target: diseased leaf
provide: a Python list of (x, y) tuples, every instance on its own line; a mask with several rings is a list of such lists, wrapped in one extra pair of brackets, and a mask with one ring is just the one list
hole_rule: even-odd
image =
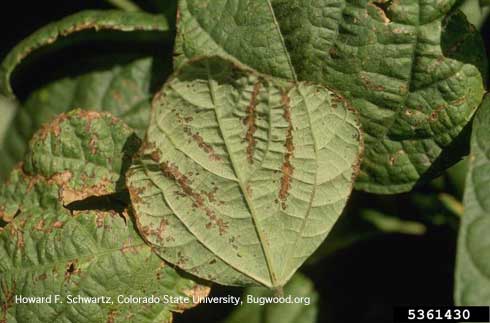
[(125, 120), (139, 135), (143, 135), (148, 124), (152, 94), (152, 79), (156, 71), (165, 75), (165, 66), (155, 66), (155, 59), (151, 57), (141, 58), (128, 58), (121, 56), (115, 59), (114, 65), (100, 67), (101, 64), (91, 64), (84, 62), (87, 67), (94, 66), (77, 77), (66, 77), (52, 82), (40, 88), (31, 94), (17, 112), (5, 135), (0, 151), (2, 158), (0, 162), (0, 177), (6, 177), (13, 166), (23, 158), (28, 142), (32, 136), (44, 123), (49, 122), (57, 115), (75, 108), (80, 108), (91, 110), (107, 111)]
[(342, 211), (351, 192), (354, 178), (357, 172), (362, 145), (356, 116), (345, 100), (321, 86), (304, 83), (292, 83), (271, 79), (217, 57), (199, 60), (183, 66), (171, 79), (155, 98), (149, 129), (140, 154), (128, 174), (128, 185), (140, 232), (164, 259), (199, 277), (229, 285), (260, 284), (269, 287), (282, 287), (323, 240)]
[(9, 53), (0, 66), (0, 90), (6, 95), (13, 97), (14, 95), (10, 82), (11, 75), (16, 67), (28, 56), (32, 53), (55, 42), (60, 38), (65, 37), (74, 33), (86, 30), (117, 30), (127, 32), (140, 30), (147, 31), (168, 31), (168, 25), (164, 16), (158, 15), (153, 15), (141, 12), (127, 12), (116, 10), (96, 11), (98, 10), (88, 10), (73, 15), (56, 22), (50, 24), (40, 29), (22, 41)]
[[(165, 48), (165, 36), (168, 26), (164, 17), (142, 13), (127, 13), (119, 11), (84, 11), (48, 25), (34, 33), (16, 46), (7, 56), (0, 67), (0, 90), (13, 96), (10, 80), (12, 73), (22, 62), (41, 55), (37, 55), (44, 49), (52, 49), (69, 48), (92, 41), (89, 45), (96, 45), (102, 42), (114, 45), (115, 49), (104, 55), (96, 49), (92, 52), (82, 51), (81, 58), (73, 58), (74, 53), (69, 53), (70, 63), (59, 67), (59, 63), (54, 63), (55, 71), (45, 71), (37, 78), (47, 80), (39, 87), (35, 87), (26, 100), (22, 102), (10, 127), (5, 134), (5, 139), (0, 141), (0, 153), (3, 157), (0, 161), (0, 178), (5, 179), (12, 168), (24, 155), (28, 141), (41, 125), (52, 120), (54, 116), (75, 108), (81, 108), (89, 110), (107, 111), (123, 119), (126, 123), (137, 131), (138, 135), (143, 136), (148, 124), (150, 104), (155, 84), (161, 85), (171, 67), (160, 57), (161, 53), (155, 54), (153, 48)], [(125, 47), (118, 49), (117, 42), (120, 35), (124, 35)], [(29, 71), (29, 83), (33, 83), (32, 71)], [(132, 45), (138, 48), (136, 54), (130, 50)], [(111, 34), (102, 31), (122, 31)], [(91, 34), (82, 32), (96, 30)], [(147, 53), (150, 45), (152, 53)]]
[(254, 297), (256, 301), (261, 300), (265, 301), (275, 296), (272, 291), (264, 288), (259, 288), (255, 287), (247, 288), (242, 296), (243, 305), (236, 309), (223, 323), (274, 323), (278, 322), (287, 323), (313, 323), (317, 322), (318, 305), (318, 294), (315, 290), (312, 282), (306, 277), (298, 272), (284, 288), (284, 298), (297, 301), (294, 303), (288, 303), (276, 304), (266, 303), (263, 305), (256, 303), (247, 303), (247, 297)]
[(469, 172), (467, 176), (464, 199), (464, 213), (459, 233), (458, 251), (456, 273), (455, 301), (459, 305), (488, 305), (490, 301), (490, 236), (488, 232), (490, 228), (490, 135), (488, 127), (490, 123), (490, 96), (487, 95), (474, 120), (471, 144), (471, 152), (469, 160)]
[[(445, 19), (456, 0), (401, 1), (289, 0), (249, 1), (245, 0), (181, 0), (179, 4), (180, 17), (176, 42), (176, 63), (180, 64), (194, 56), (219, 54), (239, 61), (263, 73), (285, 78), (320, 82), (342, 93), (360, 111), (362, 127), (366, 134), (366, 153), (356, 185), (358, 189), (379, 193), (395, 193), (408, 191), (421, 179), (429, 179), (459, 159), (462, 153), (450, 146), (468, 122), (481, 100), (484, 91), (481, 72), (485, 70), (486, 59), (482, 42), (475, 29), (469, 26), (463, 15), (458, 14)], [(468, 43), (472, 43), (471, 51), (465, 49)]]
[[(112, 203), (108, 209), (98, 203), (74, 206), (71, 201), (116, 192), (129, 160), (139, 143), (132, 130), (110, 115), (91, 112), (75, 111), (58, 118), (38, 133), (31, 142), (25, 163), (12, 172), (9, 183), (1, 187), (0, 208), (4, 220), (10, 223), (0, 232), (0, 299), (3, 305), (1, 320), (11, 322), (172, 322), (172, 311), (181, 311), (193, 304), (158, 304), (120, 303), (125, 297), (180, 296), (195, 294), (206, 295), (209, 289), (180, 276), (174, 269), (164, 263), (141, 238), (124, 205), (118, 211)], [(24, 305), (15, 301), (15, 297), (49, 297), (42, 303)], [(99, 299), (97, 304), (83, 302), (77, 297)], [(102, 303), (102, 296), (111, 298), (108, 303)], [(70, 299), (76, 299), (79, 303), (70, 303)], [(59, 302), (55, 301), (55, 295), (59, 295)]]

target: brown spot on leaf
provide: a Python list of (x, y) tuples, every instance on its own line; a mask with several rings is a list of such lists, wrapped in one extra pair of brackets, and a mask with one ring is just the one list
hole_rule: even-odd
[(120, 91), (114, 91), (112, 95), (113, 98), (116, 102), (121, 103), (123, 102), (123, 98)]
[(73, 202), (83, 200), (89, 197), (96, 196), (101, 196), (106, 195), (111, 193), (111, 189), (114, 184), (113, 181), (106, 178), (101, 178), (96, 185), (89, 186), (85, 186), (75, 189), (69, 185), (73, 175), (70, 171), (66, 171), (61, 173), (56, 174), (49, 179), (47, 183), (54, 183), (60, 187), (60, 200), (63, 205), (67, 205)]
[(42, 281), (47, 279), (47, 274), (45, 273), (42, 274), (37, 277), (38, 282), (39, 281)]
[(285, 146), (286, 150), (282, 167), (282, 175), (280, 189), (279, 194), (279, 198), (282, 202), (281, 203), (282, 208), (285, 209), (287, 208), (286, 202), (291, 186), (292, 176), (294, 172), (294, 167), (291, 163), (291, 159), (292, 159), (294, 155), (294, 151), (293, 136), (292, 134), (293, 130), (291, 115), (290, 99), (285, 93), (282, 98), (282, 102), (284, 109), (284, 118), (288, 123)]
[(23, 249), (25, 245), (24, 234), (24, 228), (26, 221), (27, 220), (17, 221), (12, 222), (5, 228), (9, 230), (10, 231), (8, 231), (11, 237), (15, 237), (16, 241), (16, 245), (18, 249)]
[(64, 277), (65, 277), (65, 281), (69, 282), (72, 275), (79, 275), (81, 271), (78, 267), (78, 260), (76, 259), (72, 261), (70, 261), (67, 263)]
[(137, 254), (139, 249), (142, 247), (146, 247), (147, 246), (137, 245), (135, 247), (134, 243), (131, 238), (128, 238), (123, 244), (123, 245), (120, 250), (121, 250), (122, 253), (130, 253)]
[[(430, 114), (428, 119), (430, 123), (431, 122), (437, 121), (440, 112), (441, 112), (447, 108), (448, 108), (448, 105), (446, 104), (442, 104), (437, 106), (436, 106)], [(459, 103), (456, 100), (450, 103), (453, 104), (453, 102)], [(463, 101), (465, 98), (466, 97), (463, 97)]]
[(399, 157), (404, 154), (406, 153), (401, 149), (399, 150), (395, 153), (396, 154), (390, 156), (389, 162), (390, 166), (394, 166), (394, 165), (396, 162), (398, 158)]
[(144, 191), (144, 189), (140, 187), (135, 187), (130, 185), (129, 184), (128, 189), (131, 199), (132, 203), (136, 204), (140, 204), (144, 201), (143, 200), (141, 197)]
[(464, 96), (462, 97), (457, 99), (450, 102), (451, 105), (456, 106), (462, 105), (462, 104), (466, 102), (466, 96)]
[(184, 126), (183, 130), (185, 134), (192, 138), (197, 144), (200, 149), (201, 149), (208, 154), (210, 159), (214, 161), (221, 161), (222, 159), (215, 151), (213, 147), (205, 142), (203, 138), (199, 133), (200, 132), (194, 133), (193, 133), (190, 127), (186, 126)]
[[(200, 301), (202, 299), (208, 296), (210, 292), (211, 288), (208, 286), (197, 284), (192, 288), (187, 290), (184, 290), (183, 293), (193, 301), (196, 300)], [(177, 305), (177, 309), (178, 311), (182, 311), (190, 309), (200, 304), (198, 303), (200, 302), (193, 303), (195, 302), (191, 302), (186, 304), (187, 303), (179, 304)]]
[(245, 186), (246, 194), (250, 197), (252, 197), (253, 193), (250, 183), (247, 183), (246, 188)]
[(97, 138), (94, 134), (89, 141), (89, 147), (90, 151), (94, 156), (97, 152)]
[(383, 91), (386, 89), (381, 85), (377, 85), (367, 76), (362, 74), (361, 73), (360, 78), (366, 89), (374, 91)]
[(389, 13), (390, 10), (391, 0), (377, 0), (367, 4), (375, 8), (378, 15), (378, 18), (385, 24), (383, 25), (387, 25), (392, 22), (391, 21)]
[(0, 219), (1, 219), (5, 221), (4, 219), (7, 218), (7, 215), (5, 211), (5, 207), (4, 206), (0, 206)]
[(44, 231), (44, 225), (45, 223), (44, 219), (42, 219), (34, 226), (34, 230), (40, 231)]
[(1, 287), (3, 296), (2, 309), (2, 318), (0, 321), (0, 323), (7, 323), (7, 313), (10, 307), (11, 308), (14, 304), (14, 299), (16, 292), (16, 283), (14, 280), (12, 283), (12, 288), (10, 289), (9, 290), (5, 280), (2, 280)]
[(158, 241), (162, 241), (164, 239), (164, 235), (166, 228), (168, 225), (169, 224), (167, 220), (166, 219), (162, 219), (160, 222), (160, 224), (156, 232), (157, 238)]
[(209, 201), (209, 202), (213, 203), (217, 201), (216, 196), (216, 195), (218, 188), (216, 187), (214, 187), (213, 191), (209, 192), (201, 191), (204, 195), (206, 195)]
[(329, 49), (329, 53), (332, 58), (336, 58), (340, 56), (337, 54), (337, 50), (336, 47), (332, 47)]
[(155, 162), (159, 163), (161, 156), (160, 158), (160, 154), (158, 150), (154, 150), (150, 155), (151, 159)]
[(257, 129), (256, 124), (256, 113), (257, 99), (261, 86), (261, 82), (256, 82), (253, 88), (251, 99), (247, 109), (247, 115), (243, 122), (247, 127), (246, 138), (247, 144), (248, 142), (247, 149), (247, 158), (250, 163), (253, 163), (253, 156), (256, 144), (256, 140), (254, 136)]
[(58, 221), (56, 221), (53, 225), (53, 227), (58, 229), (63, 227), (64, 226), (64, 222)]
[(221, 235), (225, 233), (228, 227), (227, 223), (217, 217), (214, 211), (205, 205), (205, 201), (202, 195), (194, 190), (190, 185), (191, 183), (188, 177), (181, 172), (180, 171), (177, 166), (169, 162), (163, 162), (160, 166), (163, 173), (166, 177), (175, 181), (182, 191), (186, 196), (192, 199), (194, 208), (195, 207), (203, 210), (213, 224), (217, 226), (220, 234)]
[(115, 310), (110, 310), (108, 314), (107, 323), (114, 323), (115, 321), (115, 319), (117, 315), (117, 311)]
[(104, 227), (105, 219), (106, 214), (104, 212), (96, 211), (96, 226), (97, 228), (101, 228)]

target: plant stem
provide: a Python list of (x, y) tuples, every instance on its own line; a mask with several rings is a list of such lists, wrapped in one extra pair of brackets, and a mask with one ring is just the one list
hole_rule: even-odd
[(127, 11), (142, 11), (142, 9), (130, 0), (105, 0), (108, 2), (114, 6), (114, 7)]
[(278, 287), (274, 289), (274, 296), (279, 297), (283, 297), (284, 295), (284, 291), (283, 287)]

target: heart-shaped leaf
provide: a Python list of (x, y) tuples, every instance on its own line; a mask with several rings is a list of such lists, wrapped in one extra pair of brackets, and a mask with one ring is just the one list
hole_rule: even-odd
[[(172, 322), (172, 311), (181, 311), (193, 304), (163, 304), (163, 296), (187, 297), (194, 294), (205, 295), (208, 289), (180, 276), (175, 270), (163, 262), (140, 237), (121, 197), (118, 209), (115, 195), (96, 196), (119, 191), (117, 184), (139, 142), (132, 131), (118, 120), (109, 115), (90, 112), (74, 111), (57, 119), (38, 133), (34, 138), (24, 164), (12, 172), (9, 182), (1, 188), (0, 201), (0, 212), (8, 223), (0, 232), (0, 300), (2, 304), (2, 320), (6, 322), (125, 322), (129, 321), (146, 322)], [(135, 298), (142, 302), (152, 296), (160, 297), (161, 303), (150, 304), (134, 303)], [(20, 301), (29, 299), (39, 302), (26, 304)], [(113, 201), (107, 205), (103, 203), (104, 199)], [(125, 303), (132, 296), (133, 302)]]
[(469, 170), (466, 181), (464, 200), (464, 214), (459, 232), (458, 252), (456, 276), (455, 301), (459, 305), (488, 305), (490, 301), (490, 201), (490, 133), (489, 129), (490, 119), (490, 96), (487, 95), (474, 120), (471, 144), (471, 152), (469, 160)]
[(224, 284), (260, 284), (270, 287), (283, 286), (307, 258), (321, 243), (341, 213), (350, 194), (358, 167), (362, 145), (356, 115), (345, 100), (321, 86), (304, 83), (291, 83), (270, 79), (220, 58), (215, 57), (192, 62), (178, 71), (155, 98), (149, 129), (139, 157), (128, 174), (128, 185), (140, 232), (164, 259), (200, 277)]
[(421, 178), (429, 179), (460, 158), (462, 153), (450, 145), (468, 122), (481, 100), (484, 91), (481, 73), (486, 70), (486, 55), (478, 33), (460, 13), (446, 18), (456, 0), (351, 1), (347, 0), (271, 0), (264, 1), (180, 0), (179, 5), (179, 19), (175, 50), (177, 65), (194, 56), (219, 54), (239, 61), (263, 73), (284, 78), (320, 82), (342, 93), (360, 112), (363, 129), (365, 133), (366, 151), (356, 188), (377, 193), (396, 193), (410, 190)]

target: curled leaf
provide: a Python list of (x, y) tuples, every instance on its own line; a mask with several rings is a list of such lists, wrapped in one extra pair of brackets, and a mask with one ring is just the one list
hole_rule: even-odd
[[(156, 255), (138, 234), (133, 218), (129, 216), (124, 199), (118, 201), (123, 205), (118, 209), (115, 202), (104, 205), (99, 194), (109, 194), (124, 188), (117, 184), (139, 142), (132, 131), (120, 121), (109, 115), (92, 112), (75, 111), (58, 118), (38, 133), (31, 142), (29, 152), (24, 163), (12, 172), (9, 181), (0, 191), (0, 212), (8, 223), (0, 234), (0, 298), (2, 305), (1, 320), (11, 322), (48, 322), (59, 321), (82, 322), (172, 322), (172, 311), (181, 311), (193, 304), (163, 304), (164, 295), (184, 298), (200, 290), (205, 295), (208, 289), (182, 277)], [(160, 298), (160, 303), (145, 304), (151, 296)], [(70, 200), (87, 198), (75, 205)], [(30, 300), (36, 303), (21, 303)]]
[(11, 75), (16, 67), (28, 56), (35, 51), (56, 42), (58, 38), (67, 36), (71, 34), (91, 29), (96, 30), (118, 30), (126, 32), (138, 30), (147, 31), (168, 31), (168, 25), (164, 16), (158, 15), (153, 15), (141, 12), (127, 12), (116, 10), (101, 11), (93, 10), (88, 10), (70, 16), (41, 28), (18, 44), (6, 57), (0, 65), (0, 91), (9, 96), (14, 98), (14, 94), (10, 82)]

